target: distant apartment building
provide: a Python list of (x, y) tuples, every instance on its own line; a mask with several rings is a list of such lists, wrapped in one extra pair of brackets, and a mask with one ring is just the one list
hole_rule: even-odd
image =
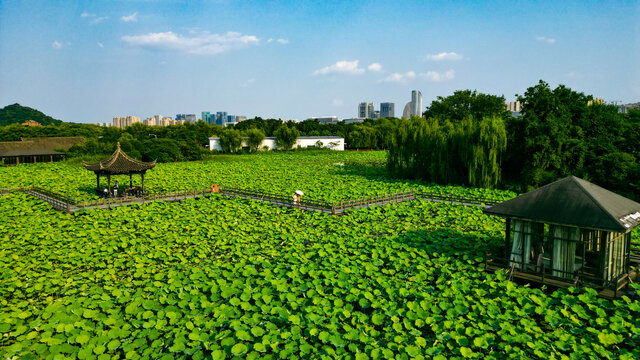
[(514, 101), (516, 102), (511, 102), (505, 103), (507, 110), (510, 111), (512, 116), (517, 118), (521, 116), (521, 102), (519, 101)]
[(135, 116), (126, 116), (122, 117), (114, 117), (113, 120), (113, 125), (114, 127), (123, 128), (130, 126), (135, 123), (139, 123), (140, 121), (139, 117)]
[(406, 104), (403, 111), (403, 118), (409, 118), (412, 116), (422, 116), (422, 96), (421, 92), (417, 90), (413, 90), (411, 94), (411, 101)]
[(385, 103), (381, 103), (380, 106), (380, 117), (383, 118), (387, 118), (394, 117), (394, 109), (395, 105), (396, 104), (387, 102)]
[(640, 102), (635, 102), (637, 103), (632, 103), (620, 105), (616, 105), (618, 106), (618, 112), (621, 113), (625, 114), (627, 113), (629, 109), (640, 109)]
[(520, 101), (516, 101), (514, 102), (510, 102), (506, 103), (507, 110), (511, 112), (521, 112), (521, 105)]
[(159, 124), (156, 119), (155, 117), (150, 117), (145, 119), (144, 118), (143, 122), (145, 125), (152, 126), (159, 126)]
[(343, 120), (345, 124), (361, 123), (364, 122), (365, 118), (348, 118)]
[(176, 114), (176, 121), (182, 120), (187, 122), (194, 123), (195, 123), (197, 119), (195, 114)]
[(247, 120), (247, 117), (245, 116), (236, 116), (236, 122), (239, 122)]
[(363, 118), (372, 118), (374, 115), (374, 108), (373, 103), (369, 103), (363, 102), (358, 105), (358, 117)]
[(111, 127), (112, 125), (112, 123), (104, 122), (100, 123), (97, 123), (95, 124), (101, 127)]
[(588, 106), (595, 104), (601, 104), (599, 105), (605, 104), (605, 103), (604, 99), (598, 97), (588, 101)]

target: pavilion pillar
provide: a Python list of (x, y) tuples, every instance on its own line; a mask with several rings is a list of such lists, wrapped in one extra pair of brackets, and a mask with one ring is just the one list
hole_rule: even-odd
[(509, 264), (510, 258), (510, 249), (509, 245), (511, 234), (510, 235), (511, 230), (510, 228), (511, 222), (511, 218), (506, 218), (505, 239), (505, 259), (507, 262), (507, 264)]
[(132, 188), (132, 174), (130, 174), (130, 186), (128, 187)]
[(50, 162), (53, 162), (53, 155), (50, 155)]
[(20, 156), (17, 156), (16, 159), (16, 165), (19, 165), (20, 163)]
[(37, 161), (36, 156), (33, 156), (33, 163), (37, 163)]
[(109, 195), (107, 196), (111, 196), (111, 179), (110, 174), (107, 175), (108, 179), (108, 193)]

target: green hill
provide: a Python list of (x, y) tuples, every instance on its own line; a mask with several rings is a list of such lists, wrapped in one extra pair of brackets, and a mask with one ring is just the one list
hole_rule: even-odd
[(10, 125), (16, 123), (23, 123), (29, 120), (33, 120), (43, 125), (58, 125), (62, 124), (62, 121), (53, 118), (35, 109), (28, 107), (22, 106), (16, 103), (16, 104), (6, 106), (0, 110), (0, 126)]

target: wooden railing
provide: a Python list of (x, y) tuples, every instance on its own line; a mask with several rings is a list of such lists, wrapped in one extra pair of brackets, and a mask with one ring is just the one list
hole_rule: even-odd
[(47, 202), (57, 209), (70, 212), (84, 208), (88, 208), (118, 206), (153, 201), (177, 201), (189, 198), (206, 197), (216, 193), (226, 196), (241, 197), (265, 201), (278, 205), (306, 210), (315, 210), (333, 214), (341, 214), (348, 210), (408, 201), (418, 199), (447, 202), (465, 205), (482, 206), (492, 205), (500, 202), (493, 200), (473, 197), (454, 195), (447, 195), (425, 192), (408, 191), (333, 202), (312, 199), (305, 197), (298, 202), (294, 201), (293, 196), (273, 193), (259, 190), (221, 187), (216, 192), (210, 189), (200, 190), (191, 190), (133, 196), (112, 197), (93, 200), (79, 200), (45, 189), (33, 186), (28, 188), (10, 188), (0, 189), (0, 194), (16, 191), (21, 191)]
[(268, 201), (277, 204), (284, 205), (290, 207), (300, 208), (310, 210), (314, 210), (327, 211), (332, 209), (333, 204), (323, 201), (306, 198), (304, 198), (299, 202), (294, 203), (293, 196), (272, 193), (264, 191), (247, 189), (241, 189), (225, 187), (221, 187), (219, 193), (223, 195), (243, 197), (255, 199), (263, 201)]

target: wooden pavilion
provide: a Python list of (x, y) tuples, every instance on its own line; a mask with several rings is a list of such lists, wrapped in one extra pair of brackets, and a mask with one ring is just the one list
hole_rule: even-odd
[(487, 256), (487, 270), (509, 269), (512, 278), (560, 287), (587, 286), (597, 289), (602, 297), (615, 298), (628, 285), (631, 257), (631, 231), (640, 224), (640, 204), (576, 177), (570, 176), (484, 210), (486, 214), (506, 217), (505, 246), (505, 257)]
[(132, 177), (133, 174), (140, 174), (141, 178), (141, 194), (144, 194), (144, 176), (146, 171), (151, 169), (156, 165), (156, 161), (150, 162), (143, 162), (130, 157), (122, 150), (118, 142), (116, 151), (108, 158), (96, 163), (89, 163), (82, 161), (85, 168), (95, 173), (97, 177), (97, 189), (98, 193), (101, 193), (100, 184), (100, 175), (106, 175), (108, 180), (108, 189), (111, 194), (111, 175), (129, 175), (130, 179), (130, 188), (133, 188)]

